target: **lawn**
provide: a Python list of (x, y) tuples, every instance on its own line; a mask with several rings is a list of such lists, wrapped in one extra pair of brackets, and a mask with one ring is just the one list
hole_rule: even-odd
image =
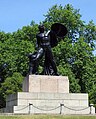
[(2, 115), (1, 114), (0, 119), (96, 119), (96, 116), (92, 115), (85, 115), (87, 116), (81, 115), (83, 116), (77, 115)]

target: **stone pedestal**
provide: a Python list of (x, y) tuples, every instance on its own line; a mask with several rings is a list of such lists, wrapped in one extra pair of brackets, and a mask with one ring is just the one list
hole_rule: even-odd
[(8, 113), (22, 113), (29, 114), (27, 113), (34, 114), (44, 114), (48, 113), (53, 114), (61, 114), (59, 113), (64, 114), (89, 114), (90, 112), (90, 107), (88, 107), (88, 94), (78, 94), (72, 93), (74, 94), (70, 93), (71, 94), (67, 93), (40, 93), (40, 92), (38, 93), (34, 92), (36, 93), (28, 92), (18, 92), (17, 94), (13, 94), (8, 96), (6, 102), (6, 109), (4, 111)]
[(26, 77), (23, 82), (23, 92), (19, 92), (16, 94), (9, 95), (6, 100), (6, 108), (1, 110), (3, 111), (1, 112), (9, 113), (13, 113), (22, 114), (22, 113), (26, 114), (30, 113), (31, 114), (48, 114), (46, 113), (53, 114), (89, 114), (91, 113), (90, 110), (93, 110), (92, 113), (93, 114), (95, 113), (93, 107), (91, 105), (91, 109), (88, 105), (88, 94), (74, 93), (69, 93), (69, 81), (67, 76), (50, 76), (34, 75), (30, 75)]
[(54, 76), (40, 75), (30, 75), (26, 77), (23, 82), (23, 92), (44, 92), (48, 93), (46, 92), (51, 93), (69, 93), (69, 81), (67, 76)]

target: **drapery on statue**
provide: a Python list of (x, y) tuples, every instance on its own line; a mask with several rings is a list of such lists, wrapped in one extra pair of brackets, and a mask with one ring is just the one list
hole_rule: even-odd
[(44, 25), (39, 25), (39, 32), (36, 36), (37, 39), (36, 46), (37, 51), (33, 53), (30, 53), (28, 57), (29, 57), (29, 74), (38, 74), (38, 68), (40, 60), (44, 55), (45, 57), (45, 58), (43, 70), (41, 74), (46, 75), (58, 75), (57, 69), (54, 59), (52, 52), (52, 49), (50, 49), (56, 46), (57, 46), (58, 42), (58, 38), (57, 40), (58, 36), (60, 38), (64, 37), (67, 33), (67, 28), (63, 25), (59, 23), (55, 23), (51, 26), (51, 30), (46, 33), (45, 34), (45, 30)]

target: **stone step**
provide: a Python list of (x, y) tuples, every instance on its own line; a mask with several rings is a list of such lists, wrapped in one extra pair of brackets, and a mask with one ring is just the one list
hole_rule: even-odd
[(33, 114), (90, 114), (90, 107), (83, 107), (85, 106), (79, 107), (74, 106), (76, 107), (68, 107), (64, 106), (66, 107), (62, 106), (63, 107), (59, 106), (45, 106), (47, 105), (43, 106), (37, 106), (33, 105), (33, 107), (31, 104), (30, 108), (28, 104), (28, 106), (24, 105), (19, 106), (21, 105), (18, 106), (8, 107), (3, 111), (7, 113), (23, 114), (30, 114), (28, 113)]
[(78, 99), (83, 100), (88, 100), (88, 94), (86, 93), (49, 93), (41, 92), (43, 93), (35, 92), (37, 93), (27, 92), (19, 92), (15, 94), (12, 94), (8, 96), (7, 97), (6, 101), (14, 100), (19, 99), (30, 99), (28, 100), (33, 99), (34, 100), (35, 99), (39, 99), (37, 100), (42, 99), (46, 99), (44, 100), (48, 99), (52, 99), (50, 100), (55, 99), (56, 99), (59, 100), (57, 99), (62, 100), (60, 99), (67, 100), (65, 99), (69, 100), (71, 99), (72, 100), (78, 100), (76, 99), (80, 100)]
[(26, 105), (29, 105), (29, 103), (33, 104), (37, 106), (44, 105), (57, 105), (61, 103), (66, 105), (69, 106), (86, 106), (87, 108), (88, 104), (88, 94), (70, 93), (71, 94), (67, 93), (39, 93), (23, 92), (18, 92), (17, 94), (13, 94), (8, 96), (6, 101), (6, 105), (7, 107), (10, 106)]

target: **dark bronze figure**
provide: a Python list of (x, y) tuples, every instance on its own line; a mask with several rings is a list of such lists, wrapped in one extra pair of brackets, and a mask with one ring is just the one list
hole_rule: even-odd
[(36, 46), (37, 51), (32, 54), (29, 54), (29, 74), (38, 74), (38, 68), (40, 60), (43, 56), (45, 56), (44, 67), (44, 68), (41, 74), (46, 75), (58, 75), (57, 70), (56, 64), (54, 60), (53, 53), (52, 55), (52, 50), (51, 48), (56, 46), (58, 43), (57, 37), (61, 37), (60, 38), (65, 36), (67, 32), (67, 30), (65, 26), (61, 24), (57, 23), (53, 24), (51, 27), (51, 31), (50, 31), (46, 33), (45, 34), (45, 29), (43, 25), (39, 25), (39, 32), (36, 36), (37, 39)]

